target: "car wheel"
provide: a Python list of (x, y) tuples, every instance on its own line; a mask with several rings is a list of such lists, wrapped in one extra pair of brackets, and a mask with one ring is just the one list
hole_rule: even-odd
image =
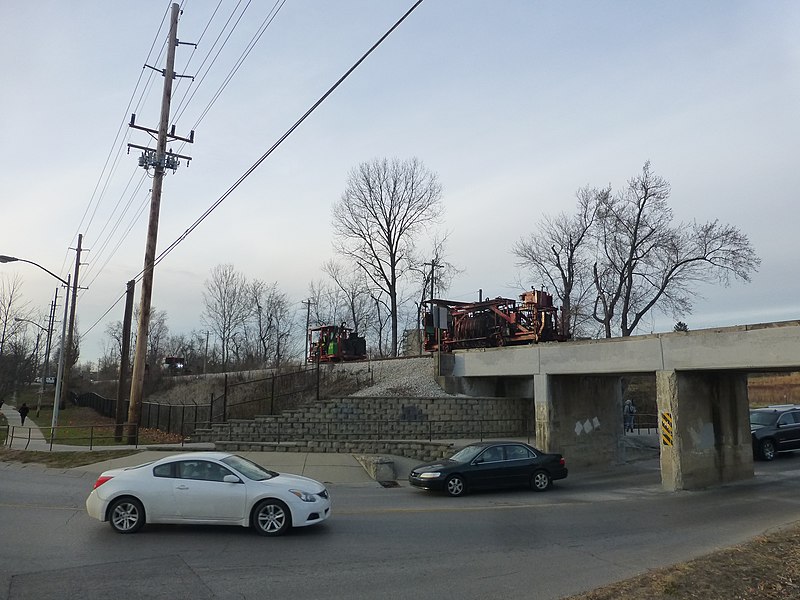
[(258, 504), (254, 510), (252, 518), (252, 525), (256, 532), (262, 535), (269, 536), (278, 536), (284, 534), (291, 526), (291, 515), (289, 509), (282, 501), (274, 499), (267, 499)]
[(541, 492), (546, 490), (550, 488), (552, 480), (548, 473), (542, 470), (538, 470), (532, 474), (530, 481), (530, 485), (533, 490)]
[(110, 506), (108, 512), (109, 518), (109, 522), (114, 531), (124, 534), (137, 532), (145, 523), (145, 514), (143, 506), (137, 499), (129, 497), (116, 499)]
[(776, 452), (775, 445), (773, 441), (769, 439), (766, 439), (761, 441), (759, 448), (760, 448), (760, 455), (762, 459), (766, 461), (770, 461), (774, 459)]
[(459, 475), (454, 475), (447, 479), (446, 484), (446, 489), (447, 493), (451, 496), (456, 497), (463, 495), (466, 491), (466, 486), (463, 478)]

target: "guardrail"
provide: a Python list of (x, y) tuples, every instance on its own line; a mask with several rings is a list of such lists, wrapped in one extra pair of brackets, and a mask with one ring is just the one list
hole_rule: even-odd
[[(9, 425), (2, 428), (6, 430), (5, 441), (5, 446), (13, 449), (16, 441), (18, 446), (24, 442), (24, 449), (28, 450), (32, 444), (43, 446), (48, 450), (52, 451), (54, 444), (58, 444), (74, 446), (76, 450), (86, 448), (90, 450), (100, 447), (112, 449), (116, 446), (128, 446), (128, 435), (117, 436), (115, 425), (73, 426), (61, 426), (40, 428), (15, 425)], [(89, 431), (86, 435), (65, 434), (59, 440), (59, 432), (63, 433), (72, 430)], [(139, 429), (137, 425), (134, 429), (134, 447), (138, 448), (140, 444)]]
[[(648, 433), (658, 432), (658, 414), (642, 413), (638, 413), (633, 416), (634, 419), (633, 428), (637, 433), (641, 434), (644, 429)], [(623, 431), (624, 429), (624, 420), (623, 422)]]

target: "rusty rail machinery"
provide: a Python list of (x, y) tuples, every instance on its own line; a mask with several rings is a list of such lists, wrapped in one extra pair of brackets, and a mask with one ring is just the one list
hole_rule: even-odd
[[(518, 301), (500, 297), (472, 303), (436, 299), (427, 301), (422, 323), (425, 333), (425, 350), (437, 351), (441, 341), (441, 351), (446, 352), (457, 349), (504, 346), (564, 340), (559, 330), (558, 308), (554, 307), (552, 295), (542, 290), (535, 289), (521, 294)], [(437, 324), (439, 328), (437, 341), (437, 329), (434, 325), (434, 311), (438, 311)]]
[(344, 322), (339, 326), (328, 325), (315, 327), (308, 330), (308, 355), (306, 359), (308, 363), (323, 362), (338, 362), (354, 360), (361, 360), (367, 357), (365, 338), (358, 336), (354, 330), (347, 327)]

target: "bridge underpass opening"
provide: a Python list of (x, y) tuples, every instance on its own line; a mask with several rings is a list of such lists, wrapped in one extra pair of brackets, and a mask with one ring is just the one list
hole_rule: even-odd
[[(658, 447), (662, 484), (666, 490), (697, 489), (753, 476), (746, 374), (735, 371), (707, 371), (701, 372), (659, 371), (655, 374), (655, 386), (660, 428), (652, 434)], [(534, 379), (537, 443), (545, 451), (561, 452), (572, 466), (610, 465), (621, 464), (632, 458), (628, 454), (629, 443), (624, 433), (622, 414), (624, 377), (620, 375), (536, 375)]]

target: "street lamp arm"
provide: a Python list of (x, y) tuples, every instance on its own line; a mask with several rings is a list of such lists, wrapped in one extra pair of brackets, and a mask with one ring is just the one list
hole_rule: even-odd
[(39, 264), (29, 260), (5, 255), (0, 255), (0, 263), (17, 262), (24, 262), (35, 266), (46, 272), (64, 284), (64, 285), (69, 286), (70, 284), (65, 280), (48, 269)]
[(13, 321), (20, 322), (25, 322), (34, 325), (40, 329), (45, 332), (49, 332), (49, 329), (42, 326), (35, 322), (34, 321), (22, 318), (15, 317)]

